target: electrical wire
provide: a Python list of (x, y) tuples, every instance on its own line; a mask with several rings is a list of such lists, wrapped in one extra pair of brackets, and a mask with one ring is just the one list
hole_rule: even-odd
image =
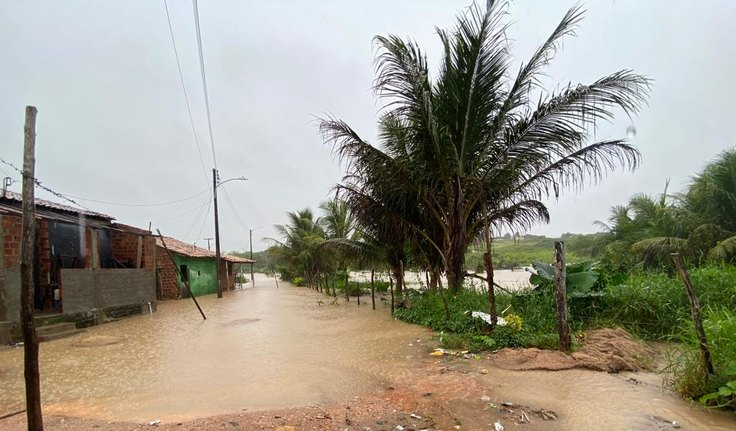
[(210, 191), (208, 188), (196, 194), (188, 197), (187, 197), (171, 201), (155, 203), (147, 204), (120, 203), (107, 201), (97, 200), (71, 195), (67, 195), (79, 200), (91, 202), (117, 206), (138, 207), (149, 207), (162, 206), (174, 204), (182, 202), (193, 199), (206, 193)]
[(226, 188), (224, 186), (222, 189), (225, 197), (225, 200), (235, 216), (236, 219), (240, 225), (244, 232), (249, 230), (243, 222), (239, 215), (233, 202), (228, 193)]
[(205, 66), (201, 34), (198, 7), (198, 0), (193, 0), (193, 6), (197, 41), (201, 75), (205, 101), (205, 105), (208, 123), (208, 127), (214, 166), (217, 170), (217, 163), (211, 116), (206, 76), (205, 70)]
[(205, 205), (209, 204), (209, 196), (207, 196), (203, 203), (199, 204), (195, 207), (186, 211), (183, 212), (175, 216), (159, 221), (154, 222), (154, 224), (158, 225), (183, 217), (183, 216), (191, 213), (198, 210), (201, 211), (203, 210)]
[[(207, 205), (203, 206), (202, 209), (203, 211), (206, 207), (206, 212), (202, 221), (199, 232), (195, 238), (201, 237), (201, 233), (203, 230), (210, 212), (213, 202), (210, 194), (208, 197)], [(199, 219), (202, 214), (201, 210), (200, 213), (195, 218), (186, 233), (181, 237), (184, 242), (190, 235), (198, 222)]]
[(187, 111), (194, 138), (194, 142), (196, 147), (201, 164), (202, 169), (206, 182), (210, 182), (208, 177), (200, 147), (189, 99), (184, 80), (177, 48), (173, 31), (167, 0), (163, 0), (165, 8), (167, 21), (172, 44), (173, 49), (177, 65), (178, 72), (180, 79), (181, 86), (186, 104)]

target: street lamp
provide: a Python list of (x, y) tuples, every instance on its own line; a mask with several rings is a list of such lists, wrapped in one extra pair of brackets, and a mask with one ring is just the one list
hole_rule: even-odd
[(252, 236), (252, 232), (256, 230), (263, 228), (261, 227), (257, 227), (249, 230), (250, 252), (250, 259), (251, 261), (250, 266), (251, 278), (252, 286), (254, 287), (255, 285), (254, 280), (253, 261), (253, 257)]
[(241, 181), (245, 181), (248, 179), (244, 177), (231, 178), (218, 183), (218, 174), (217, 169), (213, 168), (212, 172), (213, 174), (213, 192), (214, 208), (215, 230), (216, 258), (216, 265), (215, 278), (217, 289), (217, 298), (222, 298), (222, 288), (220, 282), (220, 274), (221, 252), (220, 247), (219, 224), (218, 212), (217, 195), (217, 187), (218, 187), (228, 182), (237, 180)]

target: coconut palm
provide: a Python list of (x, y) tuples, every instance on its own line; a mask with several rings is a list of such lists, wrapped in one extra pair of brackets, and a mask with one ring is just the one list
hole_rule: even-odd
[(372, 198), (380, 196), (382, 208), (405, 221), (411, 235), (423, 237), (439, 254), (451, 288), (458, 289), (462, 284), (465, 251), (471, 242), (482, 237), (484, 226), (489, 223), (495, 231), (505, 225), (520, 230), (550, 219), (542, 199), (558, 195), (566, 188), (580, 188), (589, 180), (598, 181), (609, 171), (618, 167), (635, 168), (639, 159), (638, 151), (622, 139), (590, 142), (589, 132), (599, 121), (612, 119), (617, 107), (629, 115), (635, 114), (647, 96), (649, 83), (647, 79), (628, 70), (621, 70), (587, 85), (569, 85), (558, 92), (545, 92), (539, 85), (545, 67), (553, 58), (563, 37), (573, 34), (582, 17), (580, 7), (570, 9), (549, 37), (516, 74), (512, 73), (505, 1), (489, 1), (485, 9), (475, 5), (459, 16), (454, 31), (437, 30), (444, 50), (441, 68), (434, 78), (430, 77), (426, 56), (416, 43), (393, 35), (375, 37), (377, 47), (375, 92), (387, 103), (379, 121), (379, 146), (373, 146), (342, 121), (334, 118), (323, 120), (320, 125), (326, 141), (334, 143), (338, 157), (348, 162), (348, 170), (341, 186)]
[(284, 225), (276, 225), (275, 228), (282, 240), (266, 238), (277, 246), (269, 249), (271, 255), (278, 264), (286, 269), (281, 273), (289, 280), (296, 276), (304, 277), (310, 286), (323, 271), (324, 262), (319, 250), (320, 245), (326, 238), (319, 219), (315, 220), (311, 210), (307, 208), (296, 212), (289, 212), (287, 215), (290, 222)]

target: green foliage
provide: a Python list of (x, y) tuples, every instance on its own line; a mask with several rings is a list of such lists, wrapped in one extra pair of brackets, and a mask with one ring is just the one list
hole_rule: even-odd
[(554, 312), (554, 296), (538, 294), (518, 295), (498, 294), (499, 309), (508, 309), (507, 315), (511, 316), (510, 321), (520, 323), (520, 328), (516, 323), (497, 327), (490, 332), (487, 324), (479, 319), (473, 319), (465, 312), (487, 310), (487, 295), (483, 292), (467, 289), (463, 289), (455, 295), (446, 292), (450, 318), (445, 318), (444, 307), (440, 292), (433, 290), (409, 293), (408, 307), (397, 309), (394, 315), (399, 319), (429, 327), (436, 331), (443, 331), (442, 345), (447, 348), (479, 350), (493, 350), (505, 347), (527, 347), (554, 348), (558, 346), (556, 336)]
[(708, 377), (700, 352), (698, 340), (692, 322), (683, 323), (683, 335), (679, 338), (683, 343), (682, 350), (671, 358), (669, 370), (672, 374), (671, 385), (676, 391), (689, 398), (699, 399), (702, 404), (712, 407), (725, 407), (736, 408), (736, 398), (734, 390), (736, 383), (736, 316), (732, 310), (724, 308), (718, 309), (704, 309), (704, 326), (715, 374)]
[[(595, 258), (598, 254), (599, 249), (598, 244), (601, 234), (580, 235), (576, 234), (565, 234), (560, 238), (550, 238), (542, 236), (527, 235), (523, 237), (514, 238), (510, 237), (495, 238), (493, 242), (493, 258), (494, 268), (501, 269), (512, 269), (529, 266), (533, 262), (552, 262), (554, 258), (554, 242), (564, 240), (566, 247), (566, 257), (568, 262), (578, 262)], [(478, 272), (484, 272), (483, 257), (485, 246), (471, 246), (466, 253), (466, 268)]]
[[(603, 290), (604, 295), (577, 307), (572, 302), (571, 310), (586, 318), (594, 319), (601, 325), (612, 323), (622, 325), (632, 332), (644, 338), (666, 340), (679, 333), (683, 323), (691, 319), (689, 302), (682, 283), (677, 277), (655, 272), (635, 272), (620, 284), (610, 285)], [(689, 274), (702, 307), (729, 307), (736, 310), (736, 267), (730, 266), (711, 265), (693, 269)]]
[(303, 277), (295, 276), (297, 277), (293, 277), (291, 282), (296, 286), (304, 286), (305, 282), (304, 278)]
[[(591, 290), (598, 284), (599, 278), (599, 273), (593, 269), (594, 263), (590, 261), (566, 265), (566, 291), (569, 297), (583, 297), (592, 295)], [(554, 291), (555, 269), (552, 265), (540, 262), (533, 262), (532, 266), (535, 271), (530, 277), (530, 283), (536, 286), (536, 289), (541, 290)]]

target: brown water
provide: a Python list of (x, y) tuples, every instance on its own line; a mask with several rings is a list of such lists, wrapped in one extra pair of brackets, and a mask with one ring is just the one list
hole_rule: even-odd
[[(498, 401), (506, 400), (558, 412), (560, 420), (541, 429), (652, 430), (667, 429), (648, 419), (655, 414), (676, 421), (691, 430), (735, 430), (736, 421), (730, 414), (714, 414), (686, 402), (660, 388), (661, 378), (655, 374), (639, 373), (634, 376), (643, 383), (635, 385), (626, 380), (626, 376), (579, 370), (552, 372), (511, 372), (491, 368), (486, 376), (477, 373), (475, 361), (465, 361), (466, 370), (439, 374), (437, 359), (427, 355), (432, 343), (427, 329), (393, 320), (380, 302), (376, 313), (370, 309), (370, 298), (364, 298), (364, 305), (358, 308), (354, 298), (346, 305), (317, 304), (327, 297), (303, 288), (294, 288), (283, 282), (278, 290), (271, 279), (257, 278), (257, 287), (225, 294), (219, 301), (212, 295), (199, 300), (209, 319), (203, 322), (191, 300), (163, 302), (155, 314), (139, 316), (88, 329), (84, 334), (41, 344), (42, 397), (45, 413), (113, 420), (144, 421), (156, 418), (171, 421), (238, 411), (336, 403), (395, 384), (412, 385), (450, 400), (477, 401), (482, 393)], [(1, 349), (0, 354), (0, 414), (23, 409), (22, 349)]]

